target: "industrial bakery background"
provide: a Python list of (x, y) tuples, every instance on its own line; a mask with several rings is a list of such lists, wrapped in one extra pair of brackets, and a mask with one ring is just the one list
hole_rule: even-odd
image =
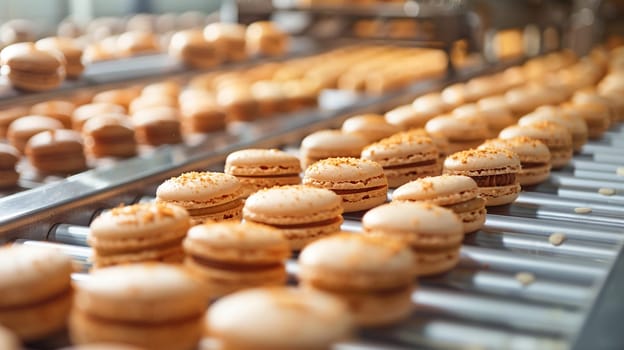
[(0, 2), (0, 244), (0, 349), (125, 349), (124, 344), (146, 349), (421, 349), (618, 349), (624, 347), (619, 327), (624, 306), (618, 294), (623, 283), (624, 163), (622, 159), (624, 104), (622, 1), (377, 1), (373, 0), (107, 1), (5, 1)]

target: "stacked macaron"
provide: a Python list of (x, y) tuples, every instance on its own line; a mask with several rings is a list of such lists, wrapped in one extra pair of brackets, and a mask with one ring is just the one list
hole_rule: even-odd
[(182, 248), (182, 242), (190, 226), (190, 218), (186, 210), (178, 206), (164, 203), (144, 203), (127, 206), (121, 206), (105, 212), (94, 219), (90, 226), (87, 242), (93, 249), (92, 261), (94, 267), (98, 268), (122, 264), (153, 261), (176, 263), (182, 262), (184, 254)]
[(434, 177), (428, 177), (412, 181), (396, 189), (393, 193), (392, 197), (393, 201), (406, 201), (425, 202), (441, 206), (451, 210), (462, 220), (463, 224), (464, 233), (470, 233), (481, 229), (485, 222), (486, 217), (485, 200), (479, 197), (479, 192), (477, 184), (472, 178), (460, 175), (443, 175)]
[(464, 229), (461, 219), (451, 210), (428, 203), (401, 201), (396, 201), (376, 207), (367, 212), (362, 219), (364, 234), (383, 237), (392, 240), (400, 240), (411, 248), (415, 256), (412, 270), (415, 276), (427, 276), (445, 272), (453, 268), (459, 261), (459, 252), (464, 235)]
[(0, 292), (2, 296), (0, 300), (0, 325), (12, 330), (22, 341), (32, 341), (41, 339), (61, 331), (66, 327), (67, 316), (71, 306), (71, 280), (72, 266), (70, 258), (53, 249), (14, 245), (0, 248)]
[(339, 195), (342, 199), (342, 205), (345, 213), (366, 210), (382, 204), (386, 201), (388, 185), (388, 181), (385, 175), (382, 166), (375, 162), (366, 159), (350, 158), (328, 158), (314, 163), (306, 169), (303, 180), (303, 184), (311, 186), (329, 189)]
[(444, 161), (444, 173), (452, 175), (462, 175), (471, 177), (477, 184), (479, 188), (479, 196), (486, 200), (486, 206), (494, 206), (508, 204), (514, 201), (517, 197), (520, 191), (520, 185), (518, 181), (517, 175), (521, 167), (518, 155), (506, 149), (485, 148), (485, 149), (462, 151), (451, 155)]
[(280, 186), (262, 190), (253, 194), (246, 200), (243, 210), (243, 217), (247, 221), (268, 225), (279, 229), (288, 240), (293, 250), (300, 250), (306, 245), (314, 240), (339, 232), (343, 220), (342, 216), (343, 210), (341, 197), (327, 189), (301, 185)]
[(208, 172), (188, 172), (167, 180), (158, 187), (156, 193), (157, 197), (156, 201), (160, 203), (166, 203), (178, 205), (186, 209), (190, 215), (193, 224), (198, 224), (207, 221), (240, 220), (243, 205), (241, 184), (236, 177), (224, 173)]
[(438, 162), (438, 157), (439, 153), (437, 148), (430, 137), (407, 132), (405, 133), (399, 133), (367, 146), (361, 151), (361, 158), (373, 161), (381, 165), (388, 180), (389, 187), (394, 188), (412, 180), (422, 177), (438, 175), (440, 170)]
[(184, 249), (186, 253), (185, 266), (190, 272), (203, 282), (203, 289), (208, 299), (214, 299), (236, 291), (253, 287), (285, 284), (287, 277), (284, 262), (290, 255), (290, 245), (279, 230), (275, 228), (250, 222), (243, 223), (227, 222), (208, 223), (191, 227), (184, 242)]
[(301, 167), (299, 159), (295, 156), (276, 149), (248, 149), (237, 151), (229, 154), (225, 162), (225, 173), (235, 176), (240, 182), (243, 188), (243, 197), (247, 197), (253, 193), (259, 190), (276, 186), (300, 184), (301, 180), (300, 177)]
[(414, 258), (409, 248), (399, 241), (380, 237), (343, 233), (313, 242), (302, 251), (299, 257), (299, 278), (303, 287), (331, 294), (344, 301), (349, 307), (357, 324), (363, 326), (383, 326), (401, 321), (411, 314), (413, 305), (411, 297), (414, 286), (413, 280)]

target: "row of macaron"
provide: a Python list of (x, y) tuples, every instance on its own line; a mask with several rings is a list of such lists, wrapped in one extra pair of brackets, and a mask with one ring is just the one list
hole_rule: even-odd
[[(83, 54), (83, 48), (73, 38), (53, 37), (41, 39), (35, 43), (23, 42), (10, 45), (0, 51), (0, 63), (3, 73), (14, 87), (28, 91), (43, 91), (53, 89), (59, 86), (65, 78), (76, 79), (81, 75), (85, 68), (83, 61), (91, 61), (108, 53), (103, 48), (122, 56), (156, 51), (158, 46), (154, 33), (140, 32), (128, 32), (114, 38), (114, 45), (110, 44), (104, 48), (98, 46), (88, 46)], [(281, 31), (271, 22), (254, 22), (247, 27), (237, 24), (215, 23), (207, 26), (204, 31), (191, 29), (175, 33), (171, 38), (169, 49), (170, 54), (189, 66), (197, 68), (210, 68), (224, 62), (240, 61), (256, 55), (273, 56), (283, 55), (287, 48), (288, 35)]]

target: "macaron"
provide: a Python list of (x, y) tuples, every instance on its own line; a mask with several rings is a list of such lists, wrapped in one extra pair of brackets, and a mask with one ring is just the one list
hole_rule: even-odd
[(174, 349), (187, 350), (195, 349), (200, 339), (202, 331), (202, 322), (206, 305), (199, 282), (195, 281), (183, 268), (164, 264), (151, 263), (125, 265), (96, 270), (90, 274), (88, 279), (77, 283), (69, 324), (70, 337), (73, 343), (78, 345), (102, 342), (116, 342), (156, 350)]
[(288, 240), (292, 250), (299, 250), (312, 241), (338, 232), (343, 221), (342, 215), (343, 210), (341, 197), (330, 190), (302, 185), (293, 185), (291, 186), (282, 186), (261, 190), (251, 195), (246, 201), (243, 210), (243, 216), (246, 221), (264, 224), (278, 228)]
[(363, 136), (370, 143), (378, 141), (383, 138), (388, 137), (402, 130), (400, 127), (386, 122), (384, 116), (376, 114), (365, 114), (363, 115), (356, 115), (345, 120), (342, 125), (341, 132), (348, 134), (357, 134)]
[(412, 180), (422, 177), (438, 175), (440, 170), (438, 162), (438, 151), (432, 140), (428, 136), (424, 136), (407, 133), (399, 133), (368, 146), (362, 150), (361, 158), (373, 161), (381, 165), (388, 180), (388, 187), (395, 188)]
[(394, 125), (402, 129), (417, 128), (425, 127), (424, 126), (432, 117), (426, 114), (424, 115), (420, 113), (415, 110), (412, 104), (408, 104), (406, 105), (402, 105), (388, 111), (384, 115), (386, 122), (392, 125)]
[(190, 214), (192, 224), (199, 224), (207, 221), (240, 220), (243, 205), (241, 184), (235, 176), (216, 172), (188, 172), (167, 180), (158, 187), (156, 193), (156, 202), (167, 203), (178, 205), (186, 209)]
[(191, 67), (205, 69), (213, 67), (219, 64), (223, 59), (223, 53), (219, 51), (219, 47), (213, 42), (207, 41), (204, 37), (203, 32), (199, 29), (190, 29), (177, 32), (171, 37), (169, 47), (169, 54), (177, 58), (186, 65)]
[(124, 57), (132, 56), (139, 54), (154, 53), (158, 51), (158, 42), (154, 33), (134, 30), (132, 31), (126, 31), (118, 36), (115, 41), (115, 47), (117, 55)]
[(9, 125), (14, 121), (20, 118), (29, 114), (30, 108), (25, 106), (14, 106), (16, 107), (11, 107), (0, 110), (0, 138), (6, 138)]
[(551, 162), (550, 152), (547, 146), (539, 140), (524, 136), (520, 136), (508, 139), (490, 139), (483, 144), (478, 148), (505, 148), (517, 154), (520, 161), (521, 167), (517, 175), (518, 181), (521, 186), (535, 185), (545, 181), (550, 175)]
[(481, 117), (483, 117), (486, 121), (491, 135), (496, 136), (503, 129), (506, 127), (514, 124), (516, 120), (508, 106), (504, 97), (505, 96), (493, 96), (480, 99), (477, 103)]
[(485, 222), (486, 217), (485, 200), (479, 197), (479, 192), (477, 184), (472, 178), (460, 175), (443, 175), (439, 176), (423, 178), (412, 181), (396, 189), (393, 193), (392, 197), (393, 201), (406, 201), (425, 202), (441, 206), (451, 210), (462, 220), (464, 233), (469, 233), (474, 232), (482, 228)]
[(477, 101), (488, 96), (491, 96), (501, 94), (505, 92), (505, 84), (503, 84), (503, 80), (502, 76), (495, 74), (490, 74), (473, 78), (468, 81), (465, 85), (465, 89), (466, 99), (472, 101)]
[(160, 107), (168, 107), (174, 109), (178, 107), (178, 101), (176, 96), (169, 95), (164, 93), (155, 93), (151, 94), (142, 94), (138, 97), (132, 100), (128, 108), (129, 113), (133, 115), (141, 111), (146, 109), (150, 109)]
[(538, 121), (527, 124), (510, 126), (501, 131), (498, 138), (505, 139), (514, 138), (520, 136), (526, 136), (540, 141), (546, 145), (549, 149), (551, 157), (551, 165), (553, 169), (558, 169), (563, 167), (572, 159), (573, 153), (572, 137), (568, 129), (558, 124), (547, 121)]
[(208, 311), (206, 321), (210, 336), (215, 338), (223, 349), (287, 349), (291, 350), (330, 349), (333, 344), (345, 340), (351, 336), (353, 321), (347, 308), (341, 301), (327, 294), (308, 290), (280, 287), (258, 288), (241, 291), (225, 297), (214, 303)]
[(356, 158), (328, 158), (314, 163), (306, 169), (302, 183), (309, 186), (330, 189), (342, 198), (342, 205), (345, 212), (355, 212), (369, 209), (373, 207), (385, 203), (387, 196), (388, 182), (381, 165), (373, 161)]
[(241, 223), (231, 222), (219, 222), (193, 226), (184, 241), (184, 250), (186, 254), (184, 265), (190, 272), (203, 282), (203, 289), (208, 299), (214, 299), (239, 290), (255, 287), (285, 285), (287, 277), (285, 262), (291, 253), (288, 241), (277, 228), (250, 222)]
[(16, 170), (16, 165), (20, 159), (20, 155), (18, 151), (13, 147), (9, 145), (0, 143), (0, 189), (13, 187), (17, 186), (19, 178), (19, 174)]
[(303, 288), (331, 294), (344, 302), (349, 308), (357, 325), (366, 327), (385, 326), (399, 322), (409, 317), (413, 310), (411, 296), (414, 289), (413, 273), (414, 265), (414, 257), (409, 247), (398, 240), (389, 239), (385, 237), (343, 233), (315, 241), (306, 247), (299, 255), (299, 280)]
[(51, 117), (58, 120), (63, 124), (64, 128), (71, 128), (72, 123), (71, 121), (72, 115), (76, 107), (74, 103), (68, 101), (60, 100), (48, 100), (50, 101), (41, 102), (36, 104), (32, 106), (30, 110), (30, 114), (35, 115), (41, 115)]
[(284, 54), (288, 48), (289, 39), (287, 34), (277, 27), (273, 22), (267, 21), (259, 21), (250, 24), (246, 29), (246, 36), (245, 36), (247, 52), (252, 55), (273, 56), (280, 56)]
[(92, 103), (103, 103), (119, 105), (123, 107), (127, 110), (131, 102), (140, 95), (140, 89), (133, 87), (127, 87), (129, 88), (112, 89), (99, 92), (92, 97)]
[(531, 112), (540, 106), (547, 104), (540, 93), (544, 91), (526, 86), (522, 86), (510, 90), (505, 93), (505, 98), (508, 105), (515, 118), (519, 118)]
[(2, 295), (0, 302), (0, 325), (9, 329), (23, 341), (30, 341), (39, 340), (63, 330), (66, 326), (67, 316), (71, 306), (71, 282), (72, 264), (71, 259), (54, 249), (19, 245), (0, 247), (0, 291)]
[(90, 226), (87, 242), (93, 249), (92, 259), (94, 267), (99, 268), (115, 265), (141, 262), (156, 261), (174, 263), (181, 263), (183, 259), (182, 241), (190, 227), (190, 217), (185, 209), (175, 205), (163, 203), (143, 203), (127, 206), (122, 206), (106, 211), (94, 219)]
[(313, 163), (322, 159), (336, 157), (359, 157), (364, 147), (369, 143), (367, 139), (360, 135), (344, 133), (338, 130), (321, 130), (308, 135), (301, 141), (301, 159), (303, 168), (306, 168)]
[(524, 116), (518, 120), (518, 125), (522, 126), (541, 121), (549, 121), (560, 125), (568, 129), (572, 137), (573, 148), (576, 152), (580, 151), (588, 139), (588, 128), (584, 119), (570, 109), (566, 108), (551, 106), (541, 106), (533, 112)]
[(27, 143), (32, 136), (44, 131), (62, 129), (63, 125), (61, 122), (51, 117), (35, 115), (29, 115), (17, 119), (9, 125), (7, 132), (7, 139), (16, 149), (22, 153), (24, 153)]
[(60, 51), (52, 52), (36, 49), (32, 43), (19, 43), (5, 47), (0, 54), (0, 61), (3, 66), (8, 68), (2, 71), (12, 86), (21, 90), (37, 92), (54, 89), (60, 86), (65, 77), (64, 59)]
[(186, 100), (180, 103), (180, 114), (182, 130), (187, 133), (207, 133), (225, 129), (226, 125), (227, 116), (223, 108), (218, 105), (211, 95), (209, 99), (205, 97), (201, 99)]
[(474, 102), (468, 100), (466, 94), (465, 83), (456, 83), (446, 87), (441, 91), (441, 95), (442, 99), (449, 109), (455, 108), (465, 103)]
[(367, 235), (377, 236), (391, 240), (399, 240), (409, 246), (414, 254), (412, 273), (416, 276), (426, 276), (438, 274), (451, 270), (459, 262), (460, 249), (464, 234), (462, 220), (451, 210), (428, 203), (401, 201), (394, 201), (374, 208), (367, 212), (362, 219), (363, 232)]
[(41, 173), (71, 174), (82, 171), (87, 169), (86, 159), (84, 154), (82, 136), (74, 130), (60, 129), (58, 130), (44, 131), (33, 136), (28, 142), (26, 146), (25, 153), (31, 165)]
[(35, 47), (40, 50), (53, 52), (58, 51), (64, 56), (64, 65), (67, 77), (70, 79), (76, 79), (81, 75), (85, 68), (84, 64), (82, 62), (82, 57), (83, 51), (76, 40), (72, 38), (62, 37), (49, 37), (38, 40), (35, 44)]
[(137, 143), (135, 139), (135, 134), (133, 126), (128, 116), (121, 114), (116, 114), (103, 114), (92, 117), (83, 125), (82, 133), (85, 147), (85, 153), (96, 158), (109, 157), (118, 157), (120, 158), (131, 157), (137, 154)]
[(209, 42), (213, 43), (218, 47), (220, 51), (224, 52), (227, 61), (239, 61), (244, 60), (247, 56), (245, 45), (246, 39), (246, 27), (243, 25), (235, 23), (211, 23), (204, 28), (203, 34), (205, 39)]
[(448, 142), (448, 152), (452, 153), (476, 147), (484, 141), (490, 133), (487, 122), (478, 115), (474, 115), (459, 117), (452, 114), (448, 114), (433, 118), (425, 125), (425, 129), (428, 133), (435, 134), (439, 134), (445, 137)]
[(479, 196), (486, 200), (486, 206), (497, 206), (511, 203), (517, 198), (521, 188), (517, 178), (517, 175), (521, 167), (518, 155), (506, 149), (502, 149), (486, 148), (487, 149), (469, 150), (455, 153), (447, 157), (444, 163), (444, 173), (451, 175), (462, 175), (471, 177), (477, 184), (479, 188)]
[(163, 106), (161, 107), (152, 107), (141, 110), (133, 114), (131, 118), (135, 131), (135, 136), (138, 143), (153, 146), (158, 146), (166, 144), (177, 144), (182, 142), (181, 124), (178, 110), (175, 108)]
[(300, 173), (301, 167), (299, 159), (295, 156), (280, 150), (274, 149), (246, 149), (230, 153), (226, 159), (224, 172), (237, 177), (241, 184), (243, 189), (243, 197), (247, 198), (251, 194), (265, 188), (270, 188), (275, 186), (290, 185), (295, 185), (301, 183)]
[(565, 104), (562, 106), (563, 110), (581, 117), (586, 123), (588, 130), (588, 137), (591, 139), (599, 139), (609, 128), (611, 124), (610, 119), (609, 110), (605, 105), (593, 103), (584, 103), (580, 104), (574, 103), (576, 104)]
[(442, 167), (444, 160), (449, 153), (449, 145), (448, 141), (445, 136), (439, 133), (431, 133), (427, 132), (424, 128), (416, 128), (403, 132), (415, 136), (426, 136), (430, 138), (438, 150), (439, 168), (441, 174)]
[(217, 104), (224, 109), (227, 116), (227, 121), (251, 121), (257, 119), (258, 106), (248, 85), (234, 84), (220, 88), (219, 88), (216, 96)]
[(121, 114), (125, 114), (126, 112), (125, 108), (120, 105), (109, 103), (100, 102), (98, 103), (92, 103), (80, 106), (75, 109), (72, 115), (72, 127), (74, 130), (81, 131), (84, 124), (88, 119), (97, 115), (104, 114), (114, 113)]

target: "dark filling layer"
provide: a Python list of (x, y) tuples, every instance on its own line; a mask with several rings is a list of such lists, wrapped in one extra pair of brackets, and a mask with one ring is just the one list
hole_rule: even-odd
[(513, 185), (516, 181), (516, 173), (507, 173), (509, 174), (504, 174), (488, 176), (472, 176), (473, 180), (476, 182), (479, 187), (487, 187), (504, 186)]
[(337, 218), (333, 218), (321, 221), (309, 223), (295, 224), (289, 224), (291, 225), (286, 224), (282, 225), (276, 224), (269, 224), (272, 226), (281, 229), (293, 229), (308, 228), (325, 226), (341, 222), (343, 218), (339, 217), (335, 217)]
[(207, 267), (221, 270), (225, 270), (239, 272), (255, 272), (278, 268), (284, 267), (282, 263), (257, 263), (252, 265), (244, 264), (237, 264), (229, 262), (223, 262), (205, 258), (194, 255), (190, 257), (194, 260), (193, 261), (200, 265)]
[(358, 189), (341, 190), (337, 190), (333, 189), (332, 191), (337, 194), (340, 195), (344, 195), (362, 193), (383, 189), (388, 187), (387, 186), (380, 186), (366, 188)]
[(399, 169), (403, 169), (416, 167), (432, 165), (436, 164), (438, 160), (436, 159), (412, 163), (402, 164), (398, 165), (384, 166), (383, 168), (386, 170)]

